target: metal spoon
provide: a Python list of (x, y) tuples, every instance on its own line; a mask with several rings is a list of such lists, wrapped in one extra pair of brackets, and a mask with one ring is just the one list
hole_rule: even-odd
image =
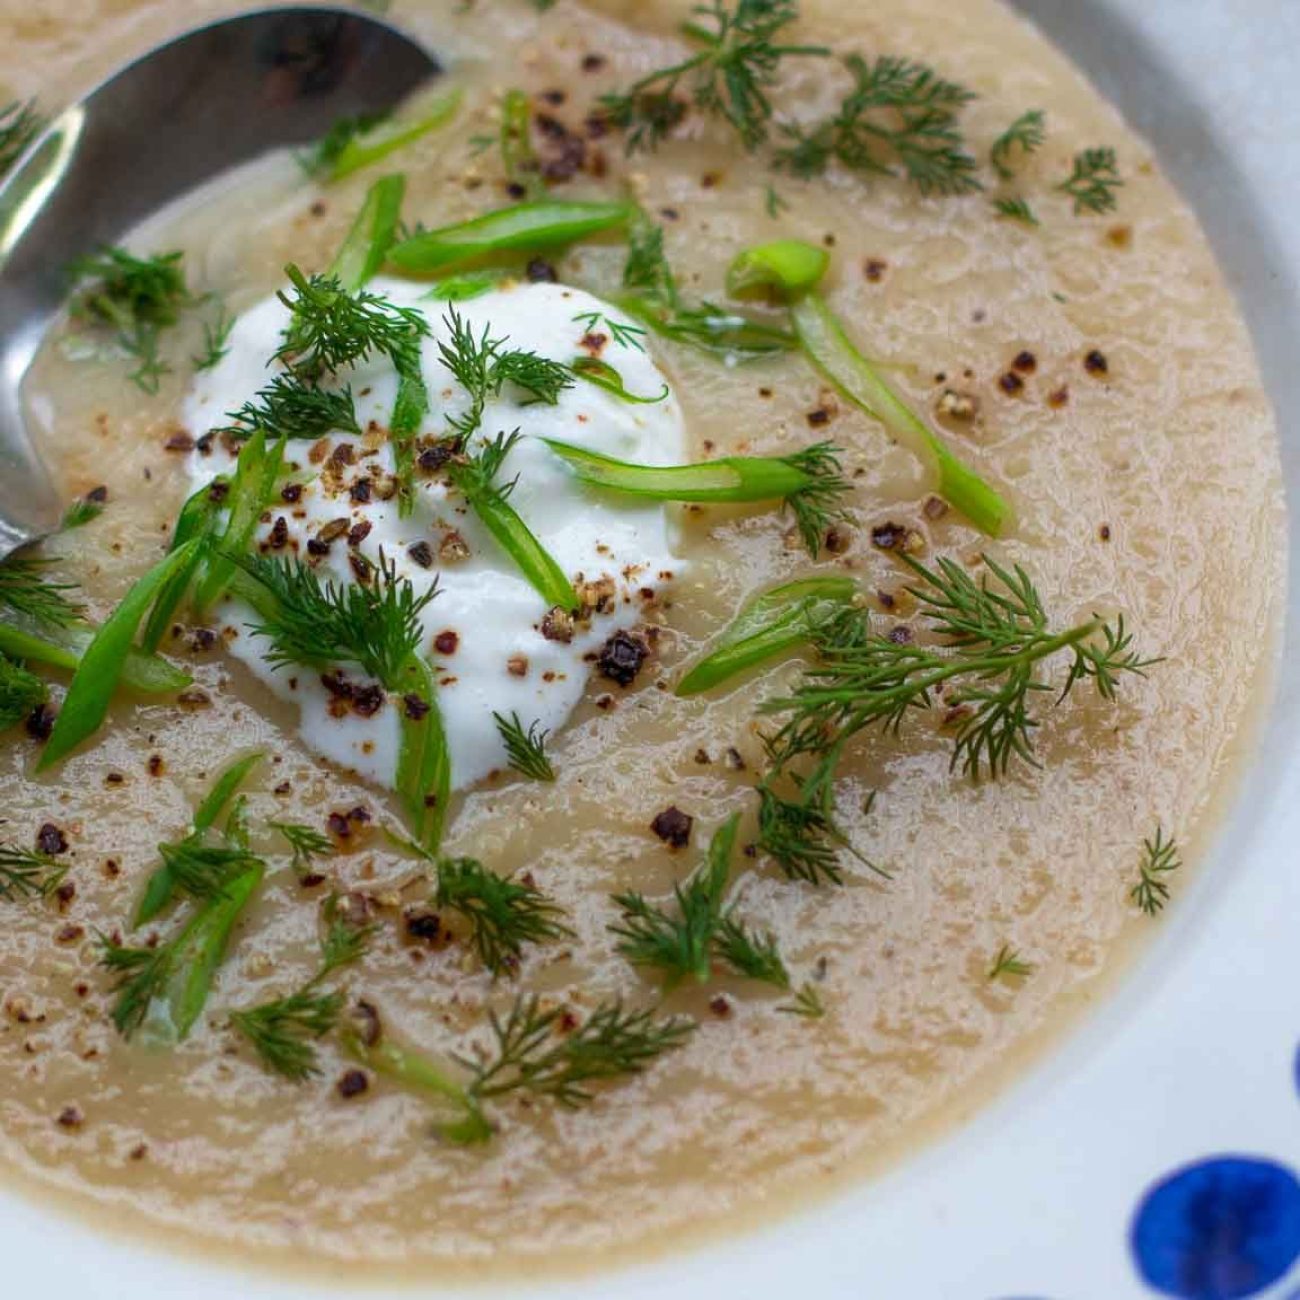
[(260, 11), (219, 22), (177, 38), (124, 68), (63, 112), (25, 154), (0, 190), (0, 557), (59, 529), (65, 506), (27, 433), (21, 395), (22, 382), (45, 333), (68, 295), (66, 269), (74, 257), (115, 241), (152, 212), (223, 171), (279, 147), (305, 144), (319, 138), (338, 117), (387, 110), (439, 71), (439, 64), (412, 40), (375, 18), (324, 5)]

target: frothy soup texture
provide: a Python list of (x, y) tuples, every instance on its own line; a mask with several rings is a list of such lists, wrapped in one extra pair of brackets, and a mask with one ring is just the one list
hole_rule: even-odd
[[(995, 0), (739, 0), (693, 15), (679, 3), (396, 0), (390, 15), (440, 53), (455, 111), (371, 165), (339, 177), (275, 156), (132, 233), (126, 246), (164, 277), (123, 321), (122, 263), (88, 267), (27, 382), (32, 423), (62, 484), (95, 515), (0, 571), (0, 780), (0, 1149), (16, 1180), (112, 1218), (272, 1261), (571, 1268), (770, 1214), (889, 1161), (972, 1108), (1087, 1004), (1180, 887), (1222, 799), (1268, 664), (1282, 564), (1278, 446), (1248, 336), (1199, 228), (1140, 141), (1058, 53)], [(50, 112), (121, 61), (233, 3), (0, 0), (0, 86)], [(532, 241), (465, 259), (446, 228), (519, 203)], [(94, 628), (123, 619), (138, 599), (134, 656), (104, 656)], [(700, 55), (675, 82), (653, 74)]]

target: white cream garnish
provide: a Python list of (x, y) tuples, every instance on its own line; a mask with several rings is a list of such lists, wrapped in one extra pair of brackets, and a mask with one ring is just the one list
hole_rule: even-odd
[[(386, 435), (398, 384), (390, 361), (380, 356), (338, 377), (353, 390), (362, 437), (337, 432), (314, 448), (304, 440), (290, 444), (287, 459), (302, 490), (297, 501), (274, 500), (256, 538), (263, 552), (317, 564), (322, 578), (354, 583), (351, 553), (378, 565), (380, 552), (421, 592), (437, 581), (441, 592), (423, 613), (424, 651), (433, 667), (451, 754), (454, 788), (465, 788), (507, 763), (492, 714), (518, 714), (522, 724), (558, 731), (584, 693), (593, 658), (613, 633), (636, 627), (655, 591), (681, 571), (665, 510), (582, 487), (538, 438), (547, 435), (645, 465), (679, 463), (687, 457), (681, 408), (672, 394), (658, 404), (634, 405), (580, 379), (553, 405), (527, 404), (511, 391), (488, 403), (480, 434), (522, 433), (496, 481), (518, 480), (508, 500), (568, 576), (612, 593), (567, 642), (542, 635), (546, 604), (442, 475), (417, 475), (414, 511), (401, 519), (396, 497), (383, 501), (394, 465)], [(391, 789), (397, 765), (401, 700), (393, 697), (368, 717), (324, 685), (320, 672), (304, 667), (273, 668), (263, 659), (264, 642), (247, 629), (252, 612), (233, 599), (219, 607), (223, 624), (238, 631), (229, 649), (278, 695), (299, 705), (302, 738), (313, 751)], [(586, 319), (593, 313), (635, 328), (617, 309), (581, 290), (550, 284), (517, 284), (456, 306), (473, 331), (564, 364), (589, 353), (587, 335), (611, 333)], [(241, 315), (229, 338), (229, 354), (212, 370), (198, 376), (183, 415), (194, 435), (231, 424), (229, 414), (253, 399), (277, 371), (266, 362), (278, 349), (289, 312), (273, 297)], [(438, 344), (449, 337), (446, 303), (429, 299), (423, 285), (378, 279), (369, 291), (425, 315), (433, 332), (423, 343), (423, 367), (432, 405), (420, 432), (441, 438), (469, 403), (440, 358)], [(652, 396), (663, 391), (666, 380), (647, 353), (607, 337), (599, 356), (619, 371), (629, 393)], [(233, 469), (235, 456), (219, 436), (192, 454), (190, 466), (196, 485)], [(307, 541), (332, 535), (326, 554), (310, 555)], [(368, 685), (358, 668), (342, 668), (355, 687)], [(357, 501), (357, 483), (370, 479), (371, 500)]]

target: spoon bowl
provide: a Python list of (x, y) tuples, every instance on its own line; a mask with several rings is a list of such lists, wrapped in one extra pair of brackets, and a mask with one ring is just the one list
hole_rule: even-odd
[(0, 189), (0, 558), (59, 529), (66, 503), (29, 437), (22, 404), (22, 381), (68, 290), (67, 267), (77, 256), (120, 240), (125, 232), (159, 208), (220, 173), (276, 148), (305, 145), (321, 137), (338, 118), (389, 110), (439, 72), (439, 65), (420, 45), (379, 19), (327, 6), (268, 9), (221, 21), (180, 36), (122, 69), (61, 113), (27, 151)]

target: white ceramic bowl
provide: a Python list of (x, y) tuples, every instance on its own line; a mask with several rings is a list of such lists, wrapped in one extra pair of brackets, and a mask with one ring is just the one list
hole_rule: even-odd
[[(1300, 589), (1294, 564), (1287, 592), (1288, 624), (1275, 698), (1235, 805), (1202, 869), (1168, 914), (1154, 945), (1091, 1019), (975, 1120), (889, 1174), (753, 1233), (593, 1279), (467, 1291), (477, 1298), (784, 1300), (793, 1295), (839, 1300), (1110, 1300), (1165, 1294), (1196, 1300), (1300, 1300), (1300, 1112), (1296, 1060), (1300, 1026), (1300, 774), (1300, 662), (1295, 641)], [(1300, 0), (1014, 0), (1066, 50), (1153, 143), (1165, 167), (1196, 207), (1245, 309), (1279, 415), (1289, 496), (1300, 487)], [(248, 1274), (204, 1258), (167, 1255), (106, 1236), (37, 1204), (0, 1193), (0, 1244), (5, 1294), (57, 1300), (132, 1300), (163, 1295), (205, 1300), (320, 1300), (329, 1286)], [(1293, 556), (1300, 520), (1293, 513), (1289, 535)]]

